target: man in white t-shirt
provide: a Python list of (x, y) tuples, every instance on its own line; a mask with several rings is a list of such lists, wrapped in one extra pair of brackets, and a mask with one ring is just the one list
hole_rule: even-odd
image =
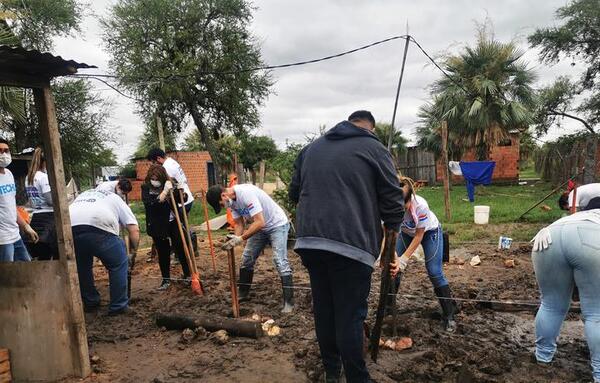
[[(577, 187), (576, 192), (576, 201), (575, 205), (578, 210), (584, 210), (592, 198), (600, 197), (600, 183), (591, 183), (583, 185)], [(574, 190), (567, 194), (566, 193), (562, 195), (559, 199), (559, 205), (562, 210), (569, 210), (573, 206), (573, 202)]]
[(119, 236), (120, 225), (126, 227), (129, 234), (130, 251), (133, 255), (137, 250), (139, 242), (139, 232), (138, 223), (133, 213), (127, 204), (118, 196), (114, 193), (92, 189), (80, 194), (70, 206), (70, 211), (80, 288), (85, 311), (91, 311), (97, 309), (100, 304), (100, 296), (95, 286), (93, 272), (93, 256), (99, 258), (108, 271), (109, 276), (110, 298), (109, 315), (116, 315), (126, 312), (128, 308), (127, 284), (128, 258), (124, 242)]
[(12, 160), (8, 141), (0, 138), (0, 262), (26, 261), (30, 261), (31, 258), (21, 238), (19, 229), (20, 227), (33, 243), (38, 241), (38, 235), (25, 220), (21, 218), (17, 212), (16, 199), (16, 186), (13, 175), (7, 168), (10, 164)]
[[(147, 155), (147, 159), (153, 163), (161, 165), (164, 167), (168, 175), (173, 181), (175, 188), (173, 192), (179, 206), (180, 206), (179, 195), (179, 189), (183, 190), (185, 201), (184, 206), (187, 213), (189, 213), (193, 205), (194, 198), (188, 184), (187, 178), (179, 163), (170, 157), (168, 157), (164, 151), (158, 148), (152, 148)], [(184, 280), (189, 280), (190, 273), (179, 231), (174, 215), (171, 212), (170, 219), (169, 236), (176, 255), (182, 267)], [(193, 245), (197, 256), (196, 238), (196, 234), (192, 231), (189, 232), (193, 243), (187, 245)], [(181, 208), (178, 206), (179, 215), (181, 219), (181, 223), (184, 230), (187, 230), (183, 221)]]
[(126, 195), (132, 190), (132, 184), (127, 178), (121, 178), (117, 180), (103, 182), (99, 184), (96, 188), (96, 190), (105, 191), (111, 192), (116, 194), (124, 200), (126, 199)]
[[(218, 214), (222, 207), (230, 208), (235, 222), (235, 235), (222, 247), (227, 250), (236, 246), (247, 240), (246, 246), (243, 253), (239, 274), (240, 274), (238, 286), (240, 300), (247, 300), (252, 282), (255, 262), (267, 244), (270, 242), (273, 250), (273, 262), (280, 276), (282, 284), (284, 306), (282, 312), (287, 313), (293, 311), (293, 279), (292, 270), (287, 257), (287, 239), (290, 225), (287, 216), (281, 207), (261, 189), (251, 184), (243, 184), (224, 189), (218, 185), (211, 187), (207, 192), (207, 201)], [(244, 220), (251, 222), (244, 231)]]

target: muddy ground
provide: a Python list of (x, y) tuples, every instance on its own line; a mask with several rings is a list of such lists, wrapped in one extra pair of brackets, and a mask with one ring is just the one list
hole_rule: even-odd
[[(232, 337), (223, 345), (218, 344), (210, 335), (200, 331), (194, 340), (184, 341), (180, 331), (167, 331), (156, 326), (154, 317), (157, 312), (191, 315), (231, 316), (231, 309), (226, 257), (218, 251), (218, 269), (216, 275), (211, 269), (206, 243), (201, 241), (200, 265), (206, 296), (194, 296), (188, 288), (176, 283), (167, 292), (156, 292), (160, 275), (156, 262), (146, 263), (142, 253), (133, 277), (132, 313), (111, 318), (105, 314), (106, 306), (99, 313), (85, 315), (94, 374), (84, 382), (306, 382), (317, 381), (322, 374), (312, 317), (308, 276), (294, 252), (289, 253), (294, 268), (297, 288), (295, 313), (288, 315), (281, 314), (281, 286), (271, 260), (270, 248), (259, 258), (251, 302), (242, 303), (242, 316), (248, 318), (255, 314), (273, 319), (282, 329), (281, 336), (253, 339)], [(402, 283), (399, 297), (397, 322), (399, 335), (412, 337), (414, 347), (400, 352), (382, 349), (378, 364), (368, 363), (372, 378), (377, 382), (582, 382), (591, 381), (588, 352), (583, 336), (583, 328), (578, 314), (569, 314), (559, 341), (559, 350), (552, 365), (540, 366), (531, 361), (534, 339), (534, 311), (513, 312), (495, 311), (478, 306), (476, 302), (462, 302), (456, 334), (446, 334), (440, 327), (438, 308), (423, 263), (413, 259)], [(452, 250), (450, 263), (443, 268), (457, 297), (472, 299), (505, 299), (535, 301), (539, 297), (527, 245), (500, 252), (490, 245), (472, 245)], [(107, 276), (102, 266), (98, 264), (95, 269), (97, 283), (105, 305), (108, 299)], [(369, 320), (372, 324), (378, 296), (379, 280), (378, 269), (373, 281)], [(470, 266), (468, 260), (478, 254), (483, 262), (477, 267)], [(506, 268), (503, 264), (505, 259), (515, 259), (516, 268)], [(180, 274), (179, 265), (173, 265), (173, 278)], [(386, 325), (383, 336), (389, 337), (391, 326)]]

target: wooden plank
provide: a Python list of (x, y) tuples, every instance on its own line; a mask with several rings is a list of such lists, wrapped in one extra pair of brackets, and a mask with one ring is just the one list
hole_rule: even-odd
[(451, 221), (450, 199), (449, 194), (449, 186), (448, 153), (447, 145), (448, 137), (448, 129), (446, 121), (442, 121), (441, 127), (442, 149), (442, 168), (444, 188), (445, 213), (447, 221)]
[(44, 143), (45, 156), (53, 201), (56, 232), (58, 242), (59, 256), (64, 277), (63, 281), (66, 294), (66, 308), (69, 315), (66, 319), (69, 326), (68, 332), (72, 337), (70, 341), (70, 349), (73, 354), (74, 365), (71, 373), (84, 377), (91, 373), (88, 351), (87, 336), (76, 268), (73, 241), (65, 181), (65, 176), (60, 141), (60, 137), (54, 102), (49, 85), (46, 86), (33, 91), (40, 127), (41, 136)]

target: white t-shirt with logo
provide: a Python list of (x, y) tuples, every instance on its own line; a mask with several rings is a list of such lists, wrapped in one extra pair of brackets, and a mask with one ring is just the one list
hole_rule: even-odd
[(162, 165), (165, 169), (169, 177), (170, 177), (176, 180), (178, 185), (183, 185), (183, 191), (187, 194), (187, 198), (185, 204), (186, 206), (194, 200), (193, 196), (189, 187), (187, 179), (184, 172), (179, 163), (170, 157), (167, 157)]
[(119, 196), (112, 192), (102, 191), (95, 189), (82, 192), (69, 207), (72, 226), (85, 225), (89, 225), (113, 234), (119, 235), (119, 225), (139, 225), (135, 216), (129, 207)]
[(41, 171), (37, 171), (34, 176), (33, 183), (29, 184), (26, 179), (26, 187), (25, 185), (26, 192), (33, 210), (32, 214), (39, 213), (49, 212), (53, 212), (53, 207), (47, 204), (43, 194), (51, 192), (51, 189), (47, 173)]
[(236, 197), (231, 206), (232, 217), (236, 219), (241, 217), (250, 218), (262, 212), (265, 220), (265, 227), (261, 230), (267, 231), (276, 227), (284, 225), (288, 223), (288, 218), (283, 210), (268, 194), (261, 189), (251, 184), (242, 184), (233, 186)]
[(114, 181), (106, 181), (99, 184), (96, 188), (96, 190), (101, 191), (105, 191), (113, 193), (117, 192), (116, 191), (116, 187), (118, 183), (118, 179)]
[(401, 226), (402, 232), (407, 234), (410, 236), (416, 236), (416, 228), (424, 228), (425, 232), (439, 228), (439, 222), (436, 216), (429, 208), (427, 201), (423, 198), (414, 194), (411, 203), (411, 208), (406, 210), (404, 216)]
[(0, 174), (0, 245), (12, 244), (18, 241), (20, 238), (19, 228), (17, 222), (16, 199), (16, 187), (13, 175), (8, 169), (4, 169), (4, 174)]
[[(575, 206), (579, 208), (579, 207), (583, 208), (587, 206), (590, 200), (596, 197), (600, 197), (600, 183), (593, 183), (589, 184), (582, 185), (577, 187), (577, 201)], [(573, 204), (573, 199), (574, 191), (571, 191), (568, 200), (570, 208)]]

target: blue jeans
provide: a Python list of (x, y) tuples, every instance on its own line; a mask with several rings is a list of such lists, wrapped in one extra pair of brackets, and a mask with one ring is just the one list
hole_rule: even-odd
[(368, 310), (368, 300), (371, 284), (372, 268), (365, 264), (341, 255), (321, 250), (298, 250), (304, 265), (308, 271), (310, 278), (316, 334), (325, 371), (328, 376), (339, 376), (343, 364), (347, 383), (364, 382), (369, 382), (370, 378), (363, 355), (364, 325)]
[[(430, 280), (434, 288), (440, 288), (449, 284), (444, 275), (442, 266), (443, 262), (443, 235), (441, 225), (437, 229), (426, 231), (421, 243), (424, 252), (426, 269)], [(402, 232), (401, 232), (397, 240), (396, 249), (398, 256), (401, 256), (414, 238)]]
[(97, 307), (100, 303), (100, 295), (95, 286), (93, 271), (93, 257), (97, 257), (108, 270), (109, 278), (110, 298), (109, 313), (121, 310), (128, 306), (127, 283), (128, 260), (124, 241), (118, 236), (90, 226), (73, 226), (74, 245), (81, 293), (83, 302), (86, 307)]
[(591, 355), (591, 364), (595, 381), (600, 381), (600, 277), (600, 226), (591, 222), (581, 222), (561, 225), (554, 225), (550, 227), (552, 242), (548, 249), (541, 252), (532, 252), (532, 259), (536, 277), (541, 292), (541, 305), (536, 316), (536, 356), (539, 361), (548, 362), (552, 360), (557, 347), (556, 342), (563, 321), (568, 311), (571, 301), (573, 286), (578, 285), (582, 315), (584, 323), (585, 335)]
[(260, 231), (248, 239), (243, 254), (240, 268), (243, 268), (252, 271), (257, 259), (267, 244), (270, 242), (273, 250), (273, 262), (280, 276), (287, 276), (292, 274), (292, 270), (287, 257), (287, 242), (290, 225), (288, 223), (284, 225), (276, 227), (268, 231)]
[(32, 260), (26, 248), (22, 239), (20, 239), (16, 242), (11, 244), (0, 245), (0, 262), (14, 262), (12, 261), (28, 262)]

